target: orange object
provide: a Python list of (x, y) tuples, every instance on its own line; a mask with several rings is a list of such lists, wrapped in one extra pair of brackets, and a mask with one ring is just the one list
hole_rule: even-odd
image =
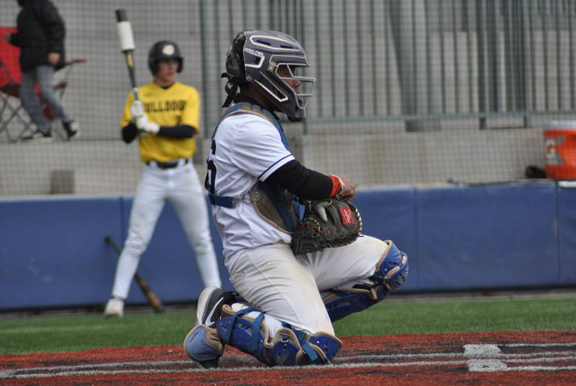
[(548, 124), (544, 134), (544, 142), (546, 162), (546, 173), (548, 178), (561, 180), (572, 179), (576, 179), (576, 121), (555, 121)]

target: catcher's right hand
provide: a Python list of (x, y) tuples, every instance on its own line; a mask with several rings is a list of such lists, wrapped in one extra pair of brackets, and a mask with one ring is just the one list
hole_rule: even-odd
[(352, 199), (354, 198), (356, 189), (356, 185), (352, 180), (345, 176), (338, 176), (341, 180), (344, 186), (344, 187), (339, 194), (339, 196), (347, 198)]

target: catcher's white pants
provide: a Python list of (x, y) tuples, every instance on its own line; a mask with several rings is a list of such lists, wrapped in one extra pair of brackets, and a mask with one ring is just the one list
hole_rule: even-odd
[(205, 286), (221, 286), (216, 255), (212, 242), (209, 225), (209, 220), (204, 191), (193, 166), (189, 163), (172, 169), (162, 170), (152, 165), (144, 167), (141, 180), (136, 193), (131, 211), (128, 235), (117, 266), (112, 295), (125, 299), (128, 295), (131, 282), (136, 271), (141, 256), (148, 246), (158, 219), (162, 211), (166, 200), (170, 202), (182, 223), (186, 234), (194, 249), (199, 270)]
[[(368, 236), (361, 236), (355, 242), (343, 247), (326, 249), (320, 252), (310, 253), (297, 259), (288, 244), (279, 243), (239, 252), (228, 267), (231, 282), (242, 297), (253, 306), (267, 313), (264, 322), (273, 336), (281, 326), (279, 322), (286, 322), (311, 334), (322, 332), (334, 335), (332, 324), (319, 292), (339, 287), (349, 288), (356, 284), (372, 283), (367, 279), (375, 273), (376, 266), (388, 246), (384, 241)], [(234, 310), (240, 309), (236, 304)]]

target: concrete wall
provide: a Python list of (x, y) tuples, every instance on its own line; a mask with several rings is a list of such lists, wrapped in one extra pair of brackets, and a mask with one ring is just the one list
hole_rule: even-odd
[[(448, 179), (467, 182), (486, 181), (505, 181), (523, 179), (526, 166), (537, 165), (544, 167), (543, 131), (539, 129), (511, 129), (484, 131), (447, 131), (424, 133), (380, 133), (359, 135), (309, 135), (301, 137), (288, 129), (294, 154), (307, 167), (330, 174), (345, 174), (364, 187), (383, 185), (412, 184), (445, 184)], [(95, 141), (57, 142), (46, 144), (0, 144), (0, 196), (15, 196), (29, 194), (41, 195), (55, 193), (67, 193), (83, 195), (104, 194), (133, 194), (140, 177), (141, 165), (136, 142), (127, 146), (120, 139)], [(209, 152), (210, 140), (203, 140), (196, 167), (201, 179), (205, 176), (204, 156)], [(66, 172), (63, 178), (71, 180), (69, 189), (54, 189), (54, 173)]]
[[(205, 114), (212, 123), (219, 115), (223, 94), (220, 76), (226, 51), (235, 32), (243, 28), (270, 27), (269, 8), (272, 3), (262, 0), (238, 3), (177, 0), (162, 2), (54, 0), (67, 23), (68, 36), (66, 44), (69, 58), (85, 58), (87, 63), (73, 67), (64, 99), (65, 107), (82, 125), (82, 138), (76, 143), (55, 143), (48, 146), (15, 143), (9, 145), (5, 133), (0, 133), (0, 196), (37, 195), (66, 192), (83, 195), (100, 194), (132, 194), (139, 178), (140, 168), (135, 144), (127, 147), (120, 142), (118, 126), (129, 85), (123, 56), (119, 52), (114, 11), (125, 7), (132, 22), (137, 45), (136, 62), (138, 82), (143, 84), (151, 80), (146, 61), (149, 45), (160, 39), (172, 39), (179, 43), (185, 57), (185, 68), (179, 79), (197, 87), (202, 95)], [(367, 87), (361, 96), (356, 83), (358, 71), (356, 60), (336, 63), (328, 56), (332, 50), (322, 34), (320, 43), (311, 38), (307, 42), (311, 63), (321, 62), (316, 70), (320, 80), (310, 107), (309, 136), (303, 136), (303, 125), (286, 124), (285, 129), (296, 144), (295, 153), (305, 165), (322, 171), (347, 174), (363, 186), (434, 183), (443, 183), (448, 179), (471, 181), (502, 181), (522, 178), (525, 167), (532, 164), (544, 167), (541, 129), (510, 129), (522, 124), (522, 117), (495, 118), (490, 127), (507, 127), (502, 130), (477, 131), (478, 119), (443, 120), (441, 133), (405, 133), (403, 121), (366, 120), (356, 116), (362, 105), (368, 111), (374, 111), (373, 86)], [(470, 94), (468, 87), (474, 87), (476, 78), (468, 82), (454, 82), (452, 50), (447, 50), (446, 86), (450, 89), (447, 95), (448, 111), (454, 108), (458, 89), (462, 97)], [(398, 114), (400, 94), (396, 70), (392, 68), (390, 81), (376, 93), (380, 106), (375, 110), (382, 116), (389, 101), (393, 105), (392, 112)], [(385, 54), (387, 34), (383, 23), (378, 23), (374, 34), (377, 63), (384, 63), (385, 55), (390, 55), (390, 65), (396, 65), (393, 50)], [(199, 174), (203, 176), (211, 126), (201, 128), (201, 150), (195, 158)], [(14, 26), (18, 8), (15, 1), (4, 1), (0, 15), (0, 25)], [(347, 93), (352, 101), (352, 112), (359, 121), (337, 121), (344, 113)], [(333, 9), (337, 20), (344, 11), (356, 22), (356, 7), (338, 4)], [(337, 52), (342, 60), (344, 36), (340, 30), (335, 36)], [(326, 2), (320, 2), (319, 22), (327, 24)], [(377, 18), (385, 20), (384, 2), (376, 2), (375, 9)], [(557, 95), (557, 79), (552, 76), (547, 86), (551, 95)], [(305, 4), (307, 20), (311, 22), (315, 14), (314, 4)], [(287, 28), (285, 9), (281, 9), (275, 22)], [(437, 26), (433, 21), (431, 43), (438, 47)], [(460, 55), (464, 55), (467, 39), (459, 35)], [(349, 46), (357, 41), (356, 30), (350, 27)], [(450, 23), (451, 2), (446, 2), (446, 23)], [(533, 124), (542, 126), (547, 117), (533, 117)], [(62, 189), (53, 189), (54, 176), (65, 185)], [(377, 72), (375, 84), (384, 83), (384, 72)], [(368, 59), (372, 44), (366, 44), (361, 51)], [(313, 24), (307, 23), (306, 36), (314, 36)], [(549, 68), (557, 68), (552, 53), (548, 59)], [(15, 120), (10, 133), (16, 134), (21, 127)], [(434, 84), (439, 85), (440, 71), (434, 70)], [(462, 56), (460, 72), (467, 68), (466, 57)], [(206, 39), (207, 51), (203, 54), (201, 40)], [(333, 88), (335, 103), (326, 93)], [(331, 78), (332, 64), (336, 65), (335, 77)], [(57, 140), (63, 132), (55, 127)], [(358, 53), (351, 45), (347, 53)], [(350, 87), (346, 91), (344, 79), (348, 79)], [(366, 70), (364, 80), (373, 72)], [(388, 94), (392, 101), (382, 100)], [(447, 47), (452, 37), (446, 36)]]

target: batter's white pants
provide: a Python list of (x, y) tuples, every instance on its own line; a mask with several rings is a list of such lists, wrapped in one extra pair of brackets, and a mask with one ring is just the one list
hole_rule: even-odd
[(203, 189), (192, 163), (188, 163), (173, 169), (162, 170), (154, 166), (145, 165), (140, 183), (136, 193), (131, 211), (128, 235), (117, 266), (112, 295), (123, 299), (127, 298), (131, 282), (136, 271), (141, 255), (146, 249), (151, 239), (155, 226), (164, 206), (166, 200), (170, 202), (182, 223), (186, 234), (195, 252), (197, 264), (203, 281), (204, 286), (214, 286), (221, 287), (221, 283), (216, 256), (213, 245), (209, 225), (209, 218)]
[[(297, 259), (288, 244), (280, 243), (242, 251), (228, 268), (231, 282), (242, 297), (254, 307), (266, 313), (264, 321), (272, 337), (281, 326), (281, 322), (286, 322), (297, 328), (312, 334), (322, 332), (334, 335), (333, 327), (319, 291), (337, 288), (350, 288), (355, 284), (363, 284), (372, 283), (367, 279), (374, 274), (377, 264), (387, 248), (387, 244), (379, 239), (367, 236), (361, 236), (353, 243), (343, 247), (326, 249), (320, 252), (310, 253)], [(233, 308), (237, 312), (241, 307), (236, 303)], [(254, 317), (258, 314), (250, 312), (249, 316)]]

